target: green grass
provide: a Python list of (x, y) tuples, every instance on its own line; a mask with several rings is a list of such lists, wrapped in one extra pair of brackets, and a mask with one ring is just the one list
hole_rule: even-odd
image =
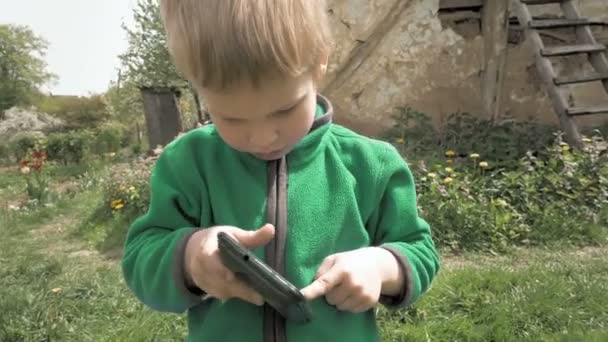
[(608, 251), (601, 249), (593, 255), (580, 255), (558, 251), (540, 251), (518, 253), (507, 258), (493, 258), (487, 263), (480, 262), (480, 256), (474, 257), (463, 267), (442, 272), (433, 286), (432, 290), (407, 312), (387, 313), (382, 314), (387, 339), (394, 341), (461, 341), (582, 340), (608, 340), (608, 265)]
[[(71, 253), (86, 250), (88, 246), (68, 235), (78, 217), (95, 198), (95, 194), (86, 192), (72, 199), (61, 202), (54, 208), (47, 208), (33, 211), (26, 215), (15, 214), (9, 217), (4, 215), (0, 222), (7, 238), (0, 240), (0, 262), (3, 266), (0, 270), (0, 341), (121, 341), (182, 340), (185, 332), (185, 317), (152, 312), (141, 305), (124, 286), (117, 260), (106, 259), (101, 255), (96, 254), (90, 255), (70, 256)], [(52, 291), (61, 288), (59, 292)]]

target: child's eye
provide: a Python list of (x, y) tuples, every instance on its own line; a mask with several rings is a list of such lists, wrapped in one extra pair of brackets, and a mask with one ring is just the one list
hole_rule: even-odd
[(288, 109), (280, 110), (277, 112), (275, 113), (279, 116), (287, 115), (288, 114), (292, 112), (293, 110), (297, 105), (289, 108)]
[(243, 120), (238, 118), (224, 118), (224, 121), (229, 123), (236, 124), (243, 122)]

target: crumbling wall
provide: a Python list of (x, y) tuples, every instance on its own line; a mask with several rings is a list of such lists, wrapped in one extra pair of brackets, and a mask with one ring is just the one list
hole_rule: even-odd
[[(458, 112), (481, 113), (481, 75), (483, 39), (480, 34), (479, 20), (461, 20), (455, 23), (443, 21), (439, 13), (439, 0), (329, 0), (329, 12), (332, 23), (336, 45), (331, 58), (328, 76), (322, 85), (323, 92), (331, 98), (337, 109), (336, 122), (346, 125), (365, 134), (378, 134), (392, 124), (390, 118), (396, 107), (409, 106), (429, 114), (437, 125), (441, 125), (450, 113)], [(508, 117), (519, 119), (535, 118), (545, 122), (557, 122), (556, 116), (537, 76), (531, 51), (525, 40), (515, 37), (509, 47), (503, 98), (503, 106)], [(596, 102), (608, 99), (600, 85), (583, 87), (577, 86), (574, 92), (575, 100)], [(608, 7), (603, 0), (578, 1), (582, 15), (597, 17), (601, 13), (608, 18)], [(576, 63), (584, 63), (584, 58), (557, 62), (556, 68), (561, 72), (570, 72), (577, 69)], [(595, 124), (608, 119), (608, 115), (578, 120), (583, 125)], [(608, 44), (608, 30), (600, 32), (599, 37), (605, 37)]]

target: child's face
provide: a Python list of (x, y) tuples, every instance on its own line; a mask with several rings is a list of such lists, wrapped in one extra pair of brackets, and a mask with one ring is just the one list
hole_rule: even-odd
[(247, 82), (238, 83), (227, 91), (220, 92), (202, 88), (201, 95), (205, 100), (212, 120), (216, 126), (217, 131), (225, 142), (233, 148), (242, 152), (248, 152), (263, 160), (270, 160), (277, 159), (290, 152), (293, 148), (307, 133), (310, 129), (314, 120), (317, 90), (312, 74), (305, 74), (296, 78), (270, 79), (262, 80), (259, 87), (255, 88)]

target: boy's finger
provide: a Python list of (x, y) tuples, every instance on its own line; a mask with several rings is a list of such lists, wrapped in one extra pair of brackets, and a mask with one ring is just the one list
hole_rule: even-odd
[(325, 294), (325, 297), (328, 303), (332, 305), (337, 305), (343, 303), (348, 299), (350, 295), (349, 291), (345, 290), (343, 286), (336, 286)]
[(330, 269), (334, 264), (336, 259), (336, 255), (330, 255), (324, 259), (322, 263), (317, 271), (315, 279), (320, 277)]
[(329, 270), (309, 285), (301, 290), (301, 292), (305, 299), (309, 301), (317, 298), (324, 295), (341, 282), (342, 274), (338, 269), (334, 267), (329, 269)]
[(259, 229), (254, 231), (249, 231), (237, 229), (234, 230), (233, 233), (236, 239), (245, 247), (250, 249), (259, 247), (264, 245), (268, 243), (274, 237), (275, 231), (274, 226), (270, 224), (266, 224)]

